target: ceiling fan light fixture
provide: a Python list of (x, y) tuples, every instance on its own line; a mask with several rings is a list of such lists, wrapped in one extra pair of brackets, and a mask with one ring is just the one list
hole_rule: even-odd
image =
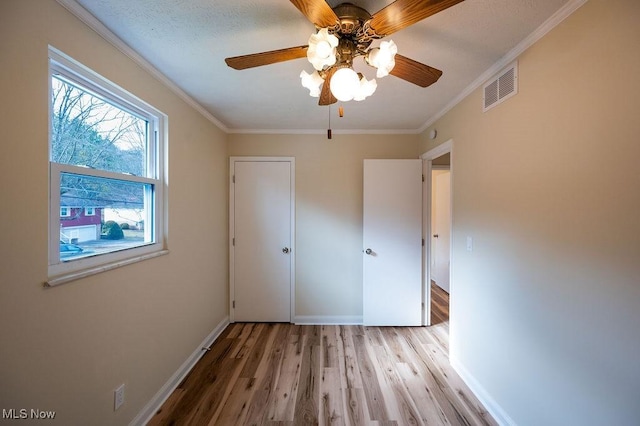
[(360, 88), (360, 80), (356, 72), (348, 66), (337, 70), (334, 74), (330, 81), (330, 88), (331, 92), (336, 99), (340, 101), (345, 102), (353, 100)]
[[(371, 48), (372, 42), (405, 28), (465, 0), (389, 0), (387, 5), (373, 14), (362, 8), (350, 3), (342, 3), (332, 8), (333, 2), (322, 0), (290, 0), (293, 4), (315, 27), (317, 32), (309, 37), (307, 45), (226, 58), (227, 65), (238, 70), (273, 64), (306, 57), (316, 70), (312, 75), (303, 71), (300, 75), (302, 86), (308, 88), (312, 97), (319, 97), (319, 106), (330, 105), (338, 101), (362, 100), (374, 93), (377, 87), (376, 81), (364, 78), (352, 69), (354, 59), (362, 56), (367, 64), (376, 68), (377, 79), (389, 74), (423, 88), (435, 83), (442, 75), (442, 71), (401, 55), (397, 55), (397, 46), (392, 40), (382, 41), (378, 47)], [(398, 64), (396, 69), (396, 55)]]
[(361, 101), (372, 95), (376, 91), (377, 87), (377, 83), (375, 79), (368, 80), (363, 75), (360, 79), (360, 83), (358, 89), (354, 98), (355, 101)]
[(336, 48), (339, 42), (338, 38), (334, 34), (329, 34), (327, 28), (322, 28), (317, 33), (310, 36), (308, 43), (307, 58), (317, 71), (333, 65), (336, 63)]
[(395, 56), (397, 52), (397, 45), (391, 40), (381, 42), (379, 47), (371, 49), (366, 56), (366, 60), (368, 64), (378, 69), (376, 75), (379, 78), (387, 76), (391, 71), (395, 65)]
[(311, 97), (319, 97), (321, 92), (321, 86), (324, 81), (317, 71), (315, 71), (311, 74), (310, 74), (303, 70), (300, 74), (301, 82), (302, 86), (308, 89)]

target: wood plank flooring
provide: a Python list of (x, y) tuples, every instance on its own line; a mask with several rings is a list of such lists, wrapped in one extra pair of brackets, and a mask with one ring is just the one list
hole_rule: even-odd
[(449, 294), (444, 290), (437, 285), (436, 285), (434, 281), (431, 281), (431, 324), (436, 325), (449, 320)]
[(302, 326), (278, 323), (235, 323), (227, 328), (151, 420), (148, 425), (380, 425), (492, 425), (496, 424), (448, 363), (448, 320), (429, 327)]

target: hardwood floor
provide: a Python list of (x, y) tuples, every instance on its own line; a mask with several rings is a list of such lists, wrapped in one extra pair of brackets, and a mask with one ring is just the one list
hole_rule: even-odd
[(436, 325), (445, 322), (449, 321), (449, 294), (444, 290), (435, 284), (435, 282), (431, 280), (431, 324)]
[(448, 321), (429, 327), (300, 326), (280, 323), (235, 323), (227, 328), (151, 420), (148, 425), (420, 425), (492, 425), (496, 424), (448, 363)]

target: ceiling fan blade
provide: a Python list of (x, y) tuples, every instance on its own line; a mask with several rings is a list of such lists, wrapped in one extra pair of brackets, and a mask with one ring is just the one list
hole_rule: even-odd
[(291, 0), (291, 4), (292, 2), (308, 20), (320, 28), (332, 27), (336, 25), (339, 20), (335, 13), (325, 0)]
[(397, 0), (374, 14), (369, 24), (378, 36), (385, 36), (398, 31), (452, 6), (465, 0)]
[(238, 70), (261, 66), (306, 57), (308, 46), (300, 46), (277, 50), (228, 58), (224, 59), (228, 66)]
[(319, 106), (324, 106), (333, 104), (337, 102), (337, 100), (331, 92), (330, 87), (330, 81), (334, 73), (336, 72), (337, 68), (333, 67), (328, 70), (322, 88), (319, 101)]
[(395, 54), (395, 65), (390, 74), (422, 87), (426, 87), (436, 82), (443, 73), (442, 71), (411, 59), (398, 54)]

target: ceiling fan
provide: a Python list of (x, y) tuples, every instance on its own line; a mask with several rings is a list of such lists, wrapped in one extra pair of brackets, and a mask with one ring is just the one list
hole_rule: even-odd
[(338, 101), (361, 100), (374, 93), (377, 84), (375, 80), (369, 80), (352, 70), (353, 59), (363, 56), (366, 63), (377, 68), (377, 78), (390, 74), (422, 87), (426, 87), (436, 82), (442, 76), (442, 71), (398, 54), (396, 44), (391, 40), (381, 42), (379, 47), (370, 48), (372, 40), (381, 39), (465, 0), (397, 0), (372, 15), (362, 8), (350, 3), (342, 3), (333, 8), (324, 0), (290, 0), (318, 30), (317, 34), (312, 34), (307, 45), (259, 53), (226, 58), (225, 62), (232, 68), (239, 70), (307, 57), (316, 70), (311, 75), (303, 71), (300, 76), (303, 86), (309, 89), (311, 96), (319, 97), (319, 105), (329, 105)]

